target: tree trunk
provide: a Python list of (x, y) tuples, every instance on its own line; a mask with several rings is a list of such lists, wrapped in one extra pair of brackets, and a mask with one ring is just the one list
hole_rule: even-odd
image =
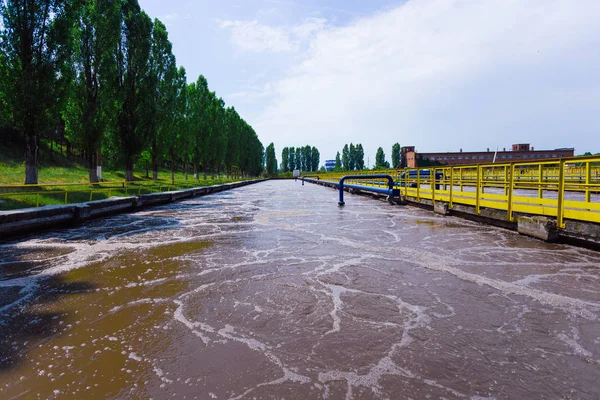
[(102, 167), (101, 156), (101, 152), (99, 149), (96, 153), (96, 162), (97, 176), (100, 182), (101, 179), (102, 181)]
[(198, 172), (198, 163), (196, 162), (193, 163), (194, 179), (197, 180), (199, 179)]
[(127, 157), (126, 161), (125, 180), (128, 181), (133, 181), (134, 179), (133, 170), (134, 162), (132, 157)]
[(152, 164), (153, 176), (152, 178), (155, 182), (158, 178), (158, 163), (157, 146), (156, 139), (155, 138), (153, 145), (152, 160)]
[(185, 180), (188, 180), (188, 164), (186, 161), (184, 164), (184, 168)]
[(28, 135), (26, 141), (26, 152), (25, 156), (26, 170), (25, 184), (38, 184), (38, 152), (37, 135)]
[(171, 179), (173, 184), (174, 184), (175, 176), (175, 163), (174, 159), (171, 159)]
[(205, 182), (207, 179), (207, 173), (206, 168), (207, 167), (203, 166), (203, 175)]
[(90, 150), (87, 152), (88, 156), (89, 180), (90, 183), (95, 183), (99, 182), (99, 181), (97, 173), (97, 161), (96, 152)]

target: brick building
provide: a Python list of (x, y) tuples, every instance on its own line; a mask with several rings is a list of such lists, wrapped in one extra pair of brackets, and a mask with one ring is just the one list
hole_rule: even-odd
[(506, 148), (497, 151), (488, 149), (481, 152), (463, 152), (461, 148), (459, 152), (427, 153), (417, 153), (414, 146), (404, 146), (401, 150), (403, 165), (413, 168), (417, 166), (430, 165), (435, 162), (445, 165), (455, 165), (476, 164), (493, 163), (495, 154), (495, 163), (501, 163), (523, 161), (534, 161), (570, 157), (574, 157), (574, 148), (562, 148), (551, 150), (536, 150), (528, 144), (514, 144), (507, 152)]

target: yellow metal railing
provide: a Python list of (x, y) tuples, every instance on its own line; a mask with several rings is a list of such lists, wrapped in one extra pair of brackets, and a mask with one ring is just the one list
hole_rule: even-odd
[[(114, 195), (128, 196), (146, 194), (195, 187), (216, 183), (216, 181), (209, 180), (205, 181), (188, 180), (174, 181), (129, 181), (86, 183), (63, 183), (28, 185), (0, 185), (0, 210), (5, 209), (35, 206), (38, 207), (45, 204), (67, 204), (71, 201), (76, 202), (90, 201), (102, 198), (108, 198)], [(7, 206), (7, 200), (13, 200), (14, 204)], [(218, 182), (230, 180), (219, 179)]]
[[(565, 228), (565, 219), (600, 223), (600, 156), (590, 156), (541, 161), (525, 161), (506, 163), (427, 167), (423, 168), (377, 171), (394, 176), (395, 187), (400, 189), (401, 194), (408, 199), (448, 202), (450, 208), (457, 204), (473, 206), (478, 215), (482, 208), (494, 209), (506, 211), (508, 220), (513, 222), (516, 214), (529, 214), (556, 217), (558, 227)], [(353, 179), (346, 182), (369, 186), (386, 186), (384, 180), (360, 179)], [(336, 182), (343, 176), (351, 172), (321, 174), (321, 180)], [(372, 173), (374, 171), (352, 171), (352, 175)]]

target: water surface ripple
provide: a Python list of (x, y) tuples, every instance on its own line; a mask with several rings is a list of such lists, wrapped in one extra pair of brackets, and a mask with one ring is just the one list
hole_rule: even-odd
[(600, 399), (600, 254), (568, 245), (548, 244), (507, 231), (410, 207), (394, 206), (368, 198), (347, 195), (345, 208), (338, 208), (336, 191), (294, 181), (272, 181), (136, 213), (94, 221), (77, 228), (50, 232), (0, 245), (0, 398), (134, 398), (263, 399)]

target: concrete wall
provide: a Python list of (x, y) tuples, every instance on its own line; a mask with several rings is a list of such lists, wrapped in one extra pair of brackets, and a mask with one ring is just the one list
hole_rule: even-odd
[(122, 212), (132, 212), (147, 207), (164, 204), (180, 200), (210, 194), (264, 181), (262, 180), (251, 180), (211, 186), (168, 192), (164, 192), (125, 197), (112, 197), (108, 199), (92, 201), (84, 203), (63, 205), (55, 205), (7, 211), (0, 211), (0, 238), (12, 236), (52, 228), (74, 225), (91, 219)]

